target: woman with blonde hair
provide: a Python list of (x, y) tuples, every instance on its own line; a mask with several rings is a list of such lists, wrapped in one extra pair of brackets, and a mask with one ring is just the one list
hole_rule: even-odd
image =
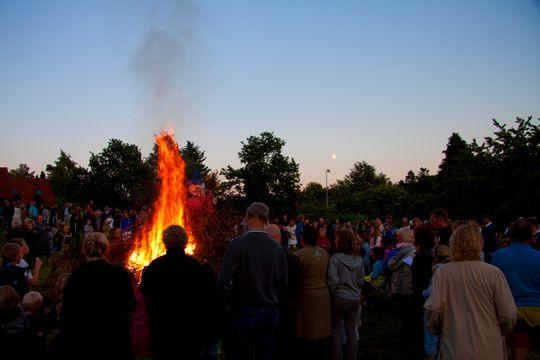
[(82, 250), (87, 262), (72, 273), (69, 277), (63, 291), (63, 300), (60, 313), (61, 345), (61, 353), (65, 358), (74, 359), (90, 359), (107, 358), (130, 359), (134, 358), (131, 347), (130, 332), (130, 317), (135, 307), (135, 299), (130, 277), (127, 271), (111, 264), (105, 259), (109, 246), (108, 241), (104, 234), (96, 232), (88, 235), (82, 246)]
[(439, 359), (505, 359), (505, 347), (503, 335), (512, 329), (517, 311), (507, 282), (503, 274), (497, 267), (479, 261), (483, 245), (483, 239), (477, 228), (471, 225), (464, 225), (454, 230), (450, 240), (450, 252), (451, 262), (434, 273), (432, 284), (432, 293), (424, 306), (428, 320), (428, 326), (432, 333), (440, 335)]

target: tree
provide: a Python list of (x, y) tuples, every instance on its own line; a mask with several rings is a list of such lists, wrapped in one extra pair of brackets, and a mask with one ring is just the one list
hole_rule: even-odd
[(343, 185), (354, 191), (361, 191), (366, 189), (371, 186), (375, 186), (390, 183), (388, 177), (382, 173), (376, 173), (375, 167), (371, 165), (364, 161), (360, 162), (356, 162), (353, 166), (348, 175), (346, 175), (343, 181)]
[(53, 165), (49, 164), (46, 166), (47, 176), (51, 184), (52, 189), (56, 196), (61, 201), (80, 202), (87, 200), (88, 192), (88, 174), (87, 170), (79, 166), (76, 162), (71, 159), (70, 155), (66, 154), (63, 150), (60, 150), (60, 155)]
[(187, 141), (186, 145), (179, 150), (186, 164), (186, 174), (189, 179), (192, 176), (195, 170), (199, 171), (203, 178), (211, 171), (204, 163), (206, 159), (205, 152), (201, 150), (199, 146), (190, 141)]
[(30, 170), (29, 166), (25, 163), (22, 163), (18, 165), (18, 167), (9, 171), (10, 176), (16, 177), (29, 178), (35, 178), (34, 171), (30, 172)]
[(508, 219), (520, 215), (538, 215), (538, 205), (540, 201), (540, 150), (540, 127), (537, 123), (540, 119), (536, 119), (534, 124), (531, 116), (526, 119), (517, 118), (514, 127), (508, 127), (493, 118), (493, 124), (496, 128), (494, 136), (486, 137), (483, 146), (475, 146), (478, 160), (484, 167), (487, 176), (481, 178), (483, 186), (489, 189), (489, 197), (482, 203), (486, 203), (491, 207), (486, 211), (494, 211), (496, 216), (502, 219)]
[(291, 212), (296, 208), (300, 188), (299, 183), (300, 179), (299, 166), (294, 160), (282, 154), (285, 141), (277, 137), (271, 132), (264, 132), (257, 136), (250, 136), (245, 142), (241, 142), (242, 148), (238, 154), (242, 167), (235, 169), (229, 165), (220, 172), (227, 179), (224, 184), (229, 190), (229, 195), (233, 196), (238, 195), (243, 201), (244, 206), (253, 201), (261, 201), (269, 205), (274, 213)]
[(437, 175), (437, 191), (440, 195), (443, 206), (448, 209), (452, 216), (456, 218), (466, 218), (476, 211), (473, 202), (471, 202), (471, 197), (474, 193), (483, 195), (483, 189), (479, 187), (478, 179), (474, 174), (486, 165), (484, 164), (479, 164), (472, 145), (467, 144), (458, 133), (453, 133), (449, 139), (446, 148), (443, 152), (445, 155), (439, 167), (439, 171)]
[(117, 139), (111, 139), (106, 147), (98, 154), (91, 153), (89, 162), (91, 195), (97, 204), (105, 204), (122, 207), (132, 206), (139, 199), (144, 198), (148, 190), (144, 187), (147, 183), (146, 180), (152, 176), (151, 170), (143, 161), (139, 148), (135, 145), (125, 143)]
[[(326, 196), (325, 189), (322, 184), (315, 182), (310, 182), (303, 188), (300, 194), (300, 201), (301, 207), (300, 211), (305, 215), (309, 217), (317, 217), (321, 216), (326, 213)], [(333, 206), (329, 210), (330, 214), (334, 212), (334, 208)]]

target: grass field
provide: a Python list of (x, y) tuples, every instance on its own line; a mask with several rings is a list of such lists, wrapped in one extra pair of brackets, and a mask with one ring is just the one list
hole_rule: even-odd
[[(401, 320), (399, 315), (390, 310), (390, 305), (388, 300), (383, 297), (379, 297), (381, 305), (374, 309), (369, 309), (363, 312), (359, 348), (359, 355), (358, 359), (365, 360), (375, 360), (422, 359), (422, 344), (414, 340), (404, 338), (400, 332), (400, 328)], [(540, 360), (540, 339), (535, 339), (533, 345), (533, 350), (528, 360)]]

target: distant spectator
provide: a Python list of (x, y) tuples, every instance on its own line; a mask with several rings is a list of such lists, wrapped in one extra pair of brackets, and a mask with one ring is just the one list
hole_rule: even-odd
[(325, 227), (319, 227), (318, 233), (317, 244), (319, 247), (323, 248), (326, 252), (330, 252), (331, 245), (329, 240), (327, 236), (327, 231)]
[(285, 228), (286, 231), (288, 235), (288, 248), (292, 249), (296, 249), (296, 248), (298, 244), (296, 233), (297, 225), (295, 220), (291, 219), (289, 223)]
[(303, 215), (298, 215), (296, 223), (296, 226), (295, 233), (298, 244), (298, 246), (301, 246), (300, 241), (301, 237), (303, 232), (304, 222), (305, 219)]
[(371, 249), (373, 249), (375, 247), (381, 247), (382, 245), (382, 236), (380, 231), (378, 227), (376, 226), (371, 228), (370, 239), (369, 244)]
[(524, 220), (517, 220), (512, 229), (512, 243), (506, 248), (500, 249), (493, 254), (493, 265), (501, 269), (507, 280), (518, 310), (518, 320), (513, 332), (508, 338), (513, 351), (512, 360), (518, 360), (526, 359), (530, 343), (529, 338), (533, 328), (539, 329), (540, 325), (540, 252), (534, 249), (530, 245), (530, 241), (533, 236), (533, 232), (530, 223)]
[(430, 222), (435, 231), (437, 231), (439, 238), (437, 245), (444, 245), (448, 246), (450, 237), (451, 237), (452, 231), (450, 220), (448, 214), (446, 210), (442, 208), (434, 209), (430, 214)]
[(84, 234), (86, 238), (89, 234), (90, 234), (94, 232), (94, 226), (93, 228), (91, 219), (87, 219), (84, 228)]
[(497, 239), (497, 235), (495, 227), (491, 220), (491, 217), (488, 215), (484, 215), (482, 218), (482, 227), (481, 232), (483, 237), (484, 243), (483, 247), (484, 259), (487, 263), (491, 263), (491, 259), (493, 254), (498, 248)]
[(126, 210), (120, 223), (120, 229), (121, 229), (123, 233), (131, 233), (133, 230), (133, 222), (129, 215), (129, 214)]
[(28, 209), (28, 217), (35, 220), (36, 219), (37, 219), (39, 212), (35, 201), (31, 201), (29, 206)]

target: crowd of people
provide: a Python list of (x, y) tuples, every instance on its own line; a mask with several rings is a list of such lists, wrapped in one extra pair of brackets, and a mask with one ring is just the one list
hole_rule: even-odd
[[(110, 244), (129, 241), (130, 235), (149, 219), (149, 210), (96, 209), (91, 201), (84, 209), (67, 203), (62, 209), (7, 201), (1, 209), (0, 220), (8, 242), (1, 247), (0, 286), (0, 348), (5, 356), (76, 359), (152, 357), (156, 359), (217, 359), (222, 353), (225, 359), (357, 359), (362, 353), (357, 340), (369, 330), (361, 325), (362, 309), (375, 312), (378, 302), (390, 295), (390, 305), (400, 314), (402, 337), (422, 347), (425, 359), (505, 359), (509, 348), (514, 359), (525, 359), (540, 325), (540, 233), (536, 218), (519, 218), (499, 233), (487, 214), (479, 220), (452, 221), (444, 209), (434, 209), (426, 220), (403, 218), (397, 227), (392, 218), (348, 222), (307, 219), (303, 216), (270, 218), (270, 209), (263, 203), (251, 203), (237, 229), (238, 235), (228, 243), (220, 268), (199, 261), (183, 252), (189, 236), (180, 225), (171, 225), (162, 233), (166, 254), (152, 261), (139, 276), (108, 260)], [(41, 291), (39, 280), (42, 266), (56, 252), (69, 251), (79, 248), (86, 261), (58, 275), (51, 289)]]

